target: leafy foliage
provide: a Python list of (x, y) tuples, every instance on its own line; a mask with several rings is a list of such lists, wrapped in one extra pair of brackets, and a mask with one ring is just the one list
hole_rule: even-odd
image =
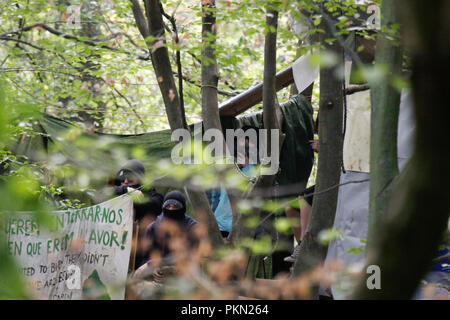
[[(106, 166), (95, 172), (79, 167), (55, 146), (50, 147), (50, 155), (44, 160), (30, 159), (16, 151), (17, 142), (30, 140), (41, 135), (37, 120), (44, 113), (80, 123), (85, 130), (74, 128), (58, 139), (62, 141), (75, 141), (79, 147), (89, 146), (93, 152), (107, 156), (117, 168), (130, 156), (130, 152), (117, 149), (104, 154), (111, 146), (109, 141), (102, 141), (95, 145), (83, 137), (82, 131), (126, 134), (136, 134), (168, 128), (164, 104), (154, 74), (149, 51), (137, 28), (129, 0), (76, 0), (30, 0), (26, 1), (8, 1), (0, 5), (0, 221), (3, 225), (13, 211), (33, 210), (43, 225), (47, 223), (46, 211), (53, 209), (79, 208), (88, 203), (95, 187), (106, 181), (112, 173)], [(219, 74), (219, 103), (262, 81), (264, 63), (265, 9), (269, 1), (258, 0), (228, 1), (217, 1), (216, 18), (217, 37), (215, 45)], [(201, 121), (201, 2), (190, 0), (168, 0), (163, 3), (165, 12), (176, 20), (179, 42), (175, 44), (172, 27), (166, 19), (168, 40), (166, 44), (171, 54), (173, 71), (177, 69), (175, 54), (177, 49), (181, 51), (181, 63), (185, 86), (183, 92), (187, 122), (192, 123)], [(270, 1), (280, 12), (277, 32), (278, 36), (277, 71), (292, 65), (297, 56), (319, 46), (313, 39), (323, 31), (319, 27), (324, 18), (318, 6), (322, 1), (284, 1)], [(223, 186), (244, 191), (249, 184), (241, 175), (204, 164), (187, 168), (147, 157), (142, 149), (137, 148), (131, 151), (131, 156), (143, 160), (149, 172), (145, 178), (148, 183), (161, 176), (172, 178), (182, 184), (190, 184), (198, 188)], [(18, 268), (8, 254), (7, 241), (0, 237), (0, 298), (28, 298)], [(236, 245), (237, 251), (225, 263), (226, 273), (220, 263), (209, 265), (211, 278), (216, 279), (235, 268), (242, 269), (241, 250), (258, 255), (269, 255), (274, 246), (273, 239), (264, 236), (258, 239), (246, 238)], [(371, 39), (373, 34), (364, 29), (353, 30), (352, 20), (356, 19), (363, 6), (355, 1), (326, 1), (327, 9), (339, 16), (338, 36), (347, 36), (353, 33)], [(260, 220), (247, 214), (255, 207), (276, 214), (281, 214), (287, 202), (243, 200), (238, 204), (250, 229), (260, 226)], [(322, 232), (324, 244), (343, 235), (336, 229)], [(316, 63), (323, 65), (336, 63), (334, 57), (324, 54), (316, 57)], [(289, 232), (288, 220), (276, 218), (275, 228), (280, 232)], [(299, 33), (293, 33), (295, 21), (307, 24), (308, 28)], [(317, 110), (319, 90), (316, 85), (312, 98), (313, 104)], [(380, 71), (371, 70), (361, 74), (365, 78), (378, 76)], [(394, 38), (399, 26), (394, 26), (383, 33)], [(278, 93), (281, 101), (289, 96), (289, 90), (285, 89)], [(79, 157), (90, 158), (91, 154), (81, 153)], [(214, 258), (220, 259), (223, 253), (219, 250)], [(187, 291), (192, 284), (183, 282)], [(301, 291), (299, 295), (306, 298), (305, 292)], [(249, 112), (262, 107), (258, 105)]]

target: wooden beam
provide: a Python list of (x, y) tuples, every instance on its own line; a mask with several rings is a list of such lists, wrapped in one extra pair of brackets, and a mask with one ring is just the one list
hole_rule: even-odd
[[(219, 113), (220, 117), (232, 117), (237, 116), (257, 104), (262, 102), (263, 96), (262, 97), (263, 84), (262, 83), (250, 88), (244, 92), (226, 101), (219, 106)], [(276, 74), (276, 92), (294, 83), (294, 79), (292, 70), (292, 66)], [(368, 90), (371, 88), (366, 84), (361, 85), (355, 85), (347, 87), (344, 92), (345, 95), (350, 95), (362, 91)]]
[(345, 96), (346, 95), (350, 95), (359, 92), (367, 90), (371, 89), (370, 88), (368, 84), (363, 84), (359, 85), (355, 85), (347, 87), (344, 91)]
[[(236, 116), (240, 114), (258, 103), (262, 102), (262, 98), (263, 84), (261, 83), (234, 97), (221, 104), (219, 107), (219, 112), (220, 116)], [(288, 86), (294, 82), (292, 67), (290, 67), (276, 74), (276, 92)]]

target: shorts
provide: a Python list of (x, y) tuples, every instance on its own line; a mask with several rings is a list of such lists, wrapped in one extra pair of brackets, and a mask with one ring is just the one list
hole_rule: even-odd
[(307, 188), (298, 195), (304, 197), (303, 199), (311, 206), (312, 206), (313, 202), (313, 195), (315, 191), (315, 185), (308, 188)]
[(296, 210), (300, 210), (299, 207), (301, 208), (307, 204), (312, 207), (313, 201), (313, 194), (315, 190), (315, 186), (312, 186), (302, 191), (298, 196), (301, 197), (306, 195), (306, 197), (300, 199), (297, 197), (289, 202), (288, 206)]

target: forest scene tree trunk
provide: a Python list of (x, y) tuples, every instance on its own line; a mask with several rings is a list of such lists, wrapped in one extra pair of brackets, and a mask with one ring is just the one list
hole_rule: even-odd
[[(152, 63), (163, 98), (169, 123), (172, 131), (179, 129), (188, 129), (184, 112), (180, 102), (180, 98), (175, 83), (168, 50), (165, 44), (165, 33), (161, 3), (157, 0), (144, 0), (149, 35), (155, 39), (149, 43), (150, 47), (152, 59)], [(213, 246), (217, 246), (223, 243), (214, 215), (209, 205), (208, 200), (204, 192), (188, 188), (190, 199), (194, 207), (199, 212), (199, 216), (206, 221), (211, 242)], [(139, 27), (141, 34), (145, 37), (147, 28), (144, 27), (143, 16), (140, 12), (141, 10), (139, 4), (133, 0), (133, 13)]]
[[(380, 84), (371, 86), (371, 115), (370, 182), (369, 223), (367, 241), (367, 250), (370, 250), (371, 243), (376, 233), (382, 231), (377, 229), (378, 222), (382, 220), (388, 204), (393, 187), (394, 181), (399, 172), (398, 165), (397, 150), (398, 122), (400, 99), (400, 91), (392, 85), (396, 77), (400, 77), (402, 70), (402, 52), (399, 43), (394, 43), (385, 39), (379, 38), (377, 44), (375, 62), (376, 66), (390, 70), (387, 77)], [(394, 2), (385, 0), (382, 5), (381, 12), (381, 26), (388, 28), (398, 21)]]
[[(181, 107), (179, 94), (175, 84), (173, 73), (168, 50), (166, 44), (165, 31), (162, 12), (161, 11), (161, 5), (159, 0), (144, 0), (145, 9), (148, 25), (149, 34), (152, 38), (149, 49), (151, 52), (152, 62), (156, 77), (159, 84), (160, 90), (163, 97), (169, 123), (172, 130), (180, 128), (188, 129), (184, 114)], [(141, 32), (146, 29), (141, 28)]]
[[(334, 54), (338, 63), (331, 68), (320, 67), (320, 98), (319, 121), (319, 146), (320, 150), (318, 164), (315, 193), (311, 219), (304, 237), (300, 245), (300, 253), (295, 263), (292, 276), (296, 277), (320, 265), (325, 259), (327, 252), (327, 246), (322, 245), (319, 240), (320, 231), (331, 228), (334, 221), (338, 192), (338, 187), (320, 195), (321, 191), (339, 184), (342, 162), (343, 128), (343, 82), (337, 73), (343, 64), (343, 49), (337, 41), (330, 45), (324, 41), (334, 35), (326, 23), (323, 19), (323, 28), (327, 31), (320, 35), (320, 39), (326, 50)], [(318, 297), (318, 287), (311, 294), (312, 299)]]
[[(443, 12), (449, 8), (447, 1), (436, 1), (431, 7), (424, 1), (403, 1), (395, 5), (402, 9), (401, 22), (409, 22), (409, 28), (403, 30), (407, 49), (411, 50), (412, 66), (411, 80), (414, 100), (414, 108), (417, 128), (414, 145), (414, 155), (397, 183), (386, 213), (380, 227), (383, 232), (378, 232), (374, 240), (373, 249), (367, 257), (367, 265), (379, 265), (381, 272), (381, 290), (368, 290), (365, 277), (362, 278), (357, 289), (352, 297), (358, 299), (411, 299), (421, 280), (429, 269), (434, 256), (447, 228), (450, 210), (449, 196), (450, 190), (447, 184), (442, 184), (442, 177), (450, 176), (449, 166), (450, 156), (447, 140), (449, 133), (443, 114), (448, 112), (444, 110), (449, 97), (443, 79), (448, 71), (448, 63), (442, 63), (450, 59), (450, 49), (446, 36), (450, 30), (443, 17)], [(431, 20), (435, 22), (433, 32), (429, 32)], [(432, 155), (438, 147), (440, 156), (436, 158)], [(403, 268), (405, 261), (415, 268)]]

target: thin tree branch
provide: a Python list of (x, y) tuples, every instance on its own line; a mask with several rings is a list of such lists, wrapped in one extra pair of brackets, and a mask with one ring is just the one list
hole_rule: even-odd
[(432, 264), (436, 264), (446, 261), (450, 259), (450, 253), (448, 253), (445, 255), (432, 260)]
[[(199, 82), (194, 80), (190, 78), (185, 75), (183, 75), (183, 80), (187, 82), (200, 88), (202, 88), (202, 86)], [(237, 93), (226, 91), (219, 89), (218, 90), (218, 94), (230, 97), (233, 97), (239, 94), (240, 93)], [(176, 73), (173, 74), (177, 77), (180, 76)]]
[(0, 34), (0, 37), (6, 37), (32, 30), (36, 28), (41, 28), (55, 35), (63, 38), (68, 40), (72, 40), (81, 43), (91, 46), (109, 50), (133, 56), (140, 60), (147, 61), (151, 58), (148, 56), (137, 55), (126, 50), (115, 48), (111, 46), (103, 44), (97, 40), (83, 40), (78, 37), (68, 34), (59, 31), (51, 27), (44, 23), (37, 23), (32, 25), (24, 27), (18, 30), (14, 31), (7, 32), (3, 34)]
[[(32, 57), (29, 53), (25, 48), (21, 47), (19, 43), (17, 43), (16, 46), (20, 49), (24, 51), (26, 56), (29, 60), (31, 64), (32, 65), (36, 68), (38, 68), (38, 64), (34, 61)], [(37, 76), (40, 82), (43, 83), (44, 83), (44, 81), (40, 72), (37, 72)]]
[(358, 54), (348, 46), (342, 38), (338, 33), (332, 19), (324, 10), (321, 4), (320, 7), (320, 11), (326, 22), (330, 30), (332, 35), (335, 37), (339, 44), (352, 59), (357, 65), (358, 67), (362, 67), (365, 65), (364, 64)]
[(150, 37), (150, 33), (146, 18), (145, 17), (143, 13), (142, 9), (138, 1), (136, 0), (131, 0), (132, 4), (132, 8), (133, 14), (135, 18), (138, 29), (143, 37), (147, 42), (147, 38)]
[[(221, 82), (230, 88), (231, 90), (236, 91), (236, 88), (232, 85), (225, 79), (219, 76), (219, 81)], [(197, 55), (189, 51), (186, 51), (186, 53), (190, 55), (194, 60), (200, 64), (201, 64), (201, 59), (197, 57)], [(227, 91), (221, 91), (225, 94), (223, 95), (234, 96), (238, 94), (242, 92), (231, 93), (231, 95), (226, 94), (226, 92)]]
[(27, 71), (32, 72), (47, 72), (66, 75), (81, 78), (79, 75), (76, 75), (71, 73), (54, 70), (44, 69), (32, 69), (14, 68), (2, 68), (1, 67), (0, 72), (16, 72), (20, 71), (27, 72)]
[(126, 37), (133, 46), (142, 51), (146, 53), (148, 52), (148, 50), (143, 48), (136, 43), (130, 35), (124, 32), (117, 32), (109, 35), (103, 39), (89, 39), (92, 41), (99, 42), (103, 42), (111, 40), (116, 38), (122, 36)]
[(161, 12), (162, 14), (165, 18), (169, 20), (172, 25), (172, 31), (174, 35), (173, 37), (172, 37), (175, 43), (177, 49), (176, 50), (176, 59), (178, 78), (179, 79), (178, 84), (178, 88), (180, 100), (180, 106), (182, 110), (182, 114), (185, 115), (184, 99), (183, 88), (183, 79), (180, 48), (179, 42), (179, 38), (176, 23), (176, 21), (173, 15), (171, 16), (166, 13), (161, 3), (160, 2)]
[[(339, 184), (338, 184), (323, 190), (319, 192), (309, 193), (302, 196), (298, 196), (299, 199), (303, 199), (306, 198), (316, 195), (322, 194), (330, 191), (341, 186), (354, 183), (360, 183), (370, 181), (370, 179), (365, 179), (361, 180), (349, 181)], [(273, 211), (277, 211), (279, 209), (285, 208), (292, 200), (290, 200), (284, 202), (277, 206), (277, 209)], [(260, 225), (270, 217), (275, 213), (272, 212), (261, 220), (258, 226)]]
[(125, 100), (131, 109), (143, 126), (145, 126), (145, 123), (142, 119), (137, 112), (135, 108), (131, 103), (126, 96), (122, 94), (119, 90), (114, 87), (113, 89), (121, 98)]
[(350, 95), (358, 92), (365, 91), (370, 89), (370, 86), (367, 84), (364, 84), (360, 85), (356, 85), (350, 86), (345, 88), (344, 93), (346, 95)]
[(3, 66), (6, 62), (10, 56), (9, 54), (7, 55), (6, 56), (0, 64), (0, 67), (4, 67)]
[(29, 46), (35, 49), (43, 51), (47, 49), (44, 48), (39, 46), (23, 40), (6, 36), (1, 36), (0, 34), (0, 40), (11, 41), (18, 43), (24, 44)]

